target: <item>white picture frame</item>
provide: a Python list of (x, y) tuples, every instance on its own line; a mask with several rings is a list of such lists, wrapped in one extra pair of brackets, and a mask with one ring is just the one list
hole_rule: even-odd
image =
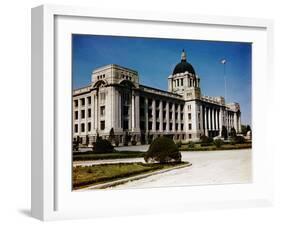
[[(267, 176), (273, 173), (273, 152), (274, 148), (270, 148), (269, 135), (269, 128), (266, 123), (269, 119), (267, 115), (271, 101), (267, 101), (263, 109), (258, 108), (258, 103), (267, 99), (272, 94), (273, 78), (272, 68), (273, 50), (273, 24), (272, 20), (245, 18), (206, 16), (164, 13), (121, 11), (50, 5), (44, 5), (32, 9), (32, 174), (32, 195), (31, 210), (32, 216), (42, 220), (48, 220), (96, 217), (182, 211), (202, 209), (249, 207), (273, 205), (273, 184), (272, 177)], [(153, 33), (153, 27), (163, 27), (167, 26), (172, 29), (163, 29), (156, 37), (174, 37), (187, 38), (187, 33), (176, 31), (177, 27), (194, 29), (189, 38), (195, 39), (241, 41), (248, 41), (253, 43), (253, 139), (253, 184), (218, 185), (164, 188), (84, 192), (71, 192), (71, 148), (71, 138), (69, 134), (63, 135), (63, 131), (71, 130), (70, 126), (71, 118), (68, 110), (71, 105), (71, 69), (69, 65), (71, 53), (69, 46), (69, 34), (77, 32), (95, 34), (108, 34), (151, 37)], [(125, 29), (132, 25), (143, 29)], [(62, 121), (62, 114), (69, 123)], [(174, 26), (176, 32), (170, 33)], [(62, 110), (62, 105), (69, 106)], [(173, 198), (165, 198), (172, 194)], [(90, 27), (95, 31), (89, 31)]]

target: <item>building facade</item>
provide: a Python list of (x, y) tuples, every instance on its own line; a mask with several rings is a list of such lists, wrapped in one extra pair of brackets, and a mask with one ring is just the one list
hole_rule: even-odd
[(81, 137), (84, 144), (88, 139), (89, 143), (95, 142), (97, 135), (107, 139), (113, 127), (115, 137), (121, 144), (124, 142), (125, 136), (140, 143), (146, 143), (150, 140), (162, 135), (169, 136), (175, 140), (190, 141), (194, 141), (199, 140), (202, 135), (213, 137), (221, 135), (222, 126), (225, 126), (229, 133), (231, 128), (235, 128), (236, 132), (241, 132), (241, 113), (239, 103), (225, 103), (224, 97), (211, 97), (201, 95), (200, 84), (200, 79), (191, 64), (187, 62), (185, 50), (183, 50), (181, 57), (181, 62), (176, 65), (171, 75), (168, 76), (168, 91), (161, 90), (139, 84), (139, 76), (137, 71), (113, 64), (98, 68), (93, 71), (90, 85), (73, 91), (73, 138)]

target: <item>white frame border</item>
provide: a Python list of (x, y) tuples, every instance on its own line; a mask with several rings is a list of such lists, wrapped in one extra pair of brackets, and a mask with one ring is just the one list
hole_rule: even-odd
[[(60, 213), (60, 211), (55, 211), (55, 188), (56, 184), (55, 179), (55, 145), (54, 132), (56, 123), (54, 115), (55, 109), (55, 102), (54, 55), (55, 50), (54, 41), (54, 22), (55, 16), (70, 16), (100, 18), (121, 19), (167, 22), (188, 23), (211, 25), (240, 26), (246, 27), (265, 28), (267, 32), (268, 59), (267, 64), (269, 85), (273, 86), (273, 24), (272, 20), (230, 17), (214, 16), (206, 16), (164, 13), (126, 11), (122, 11), (86, 8), (65, 6), (48, 5), (44, 5), (32, 9), (32, 112), (32, 159), (31, 210), (32, 216), (42, 220), (46, 220), (77, 217), (79, 214), (75, 216), (70, 216), (66, 213)], [(244, 206), (247, 200), (236, 203), (225, 203), (222, 205), (212, 206), (212, 208), (219, 208)], [(272, 199), (257, 200), (256, 205), (267, 205), (272, 203)], [(198, 209), (202, 203), (196, 203), (193, 208), (182, 207), (183, 210), (192, 209)], [(86, 215), (81, 212), (80, 217), (92, 217), (92, 215)]]

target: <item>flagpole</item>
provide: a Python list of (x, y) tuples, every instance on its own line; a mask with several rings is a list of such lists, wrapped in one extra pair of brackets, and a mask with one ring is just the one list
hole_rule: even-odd
[(225, 98), (225, 102), (226, 104), (227, 94), (227, 89), (226, 74), (226, 61), (227, 63), (226, 59), (222, 59), (221, 62), (223, 64), (223, 68), (224, 82), (225, 95), (224, 100)]
[(224, 68), (224, 75), (225, 89), (225, 102), (228, 102), (226, 101), (227, 99), (227, 88), (226, 77), (226, 73), (225, 69), (226, 65), (225, 67), (226, 62), (225, 60), (223, 64)]

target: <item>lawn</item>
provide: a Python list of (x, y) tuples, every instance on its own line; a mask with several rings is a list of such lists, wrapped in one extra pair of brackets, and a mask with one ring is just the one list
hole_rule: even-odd
[(82, 152), (84, 153), (74, 152), (73, 155), (73, 161), (77, 161), (96, 160), (113, 159), (126, 158), (133, 158), (144, 157), (145, 152), (133, 151), (123, 151), (119, 152), (117, 151), (110, 153), (94, 153), (91, 151), (87, 152)]
[(190, 148), (188, 144), (184, 144), (178, 149), (181, 151), (205, 151), (222, 150), (226, 150), (243, 149), (247, 149), (252, 148), (252, 144), (250, 143), (234, 144), (226, 143), (221, 146), (222, 147), (217, 147), (213, 144), (211, 144), (208, 146), (201, 146), (201, 144), (198, 143), (194, 144), (194, 147), (191, 147)]
[(124, 163), (110, 164), (106, 164), (87, 166), (79, 166), (73, 167), (73, 189), (77, 189), (91, 185), (94, 185), (102, 183), (109, 182), (127, 177), (133, 176), (141, 174), (159, 170), (169, 168), (177, 165), (184, 164), (187, 164), (183, 162), (179, 163), (156, 164), (158, 163), (151, 164), (147, 164), (143, 163), (136, 162), (138, 163)]

